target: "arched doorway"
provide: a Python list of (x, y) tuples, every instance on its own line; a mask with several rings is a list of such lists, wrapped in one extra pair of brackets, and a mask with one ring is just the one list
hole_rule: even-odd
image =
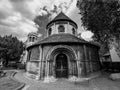
[(68, 76), (68, 58), (65, 54), (61, 53), (56, 56), (56, 61), (55, 68), (56, 78), (67, 78)]
[[(47, 67), (46, 69), (47, 71), (45, 72), (48, 72), (50, 76), (53, 76), (57, 78), (67, 78), (73, 75), (77, 75), (76, 76), (78, 75), (77, 68), (77, 62), (76, 64), (77, 57), (76, 53), (72, 47), (65, 45), (57, 45), (59, 46), (52, 47), (48, 52), (46, 58), (47, 61), (49, 61), (48, 64), (49, 62), (48, 66), (49, 64), (48, 69), (49, 67), (49, 73)], [(62, 64), (63, 62), (65, 63), (61, 65), (61, 63), (59, 66), (60, 60)], [(62, 67), (65, 66), (65, 68)], [(61, 67), (61, 71), (60, 69)]]

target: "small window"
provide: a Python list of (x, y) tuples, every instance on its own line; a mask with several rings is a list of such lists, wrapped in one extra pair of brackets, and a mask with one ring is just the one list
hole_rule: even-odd
[(29, 37), (29, 42), (32, 42), (32, 37)]
[(48, 32), (48, 35), (51, 35), (52, 31), (51, 27)]
[(60, 25), (58, 28), (58, 32), (65, 32), (65, 29), (63, 25)]
[(72, 33), (75, 34), (75, 30), (76, 29), (72, 28)]
[(35, 41), (35, 37), (33, 37), (33, 43)]
[(30, 41), (34, 42), (34, 37), (30, 37), (33, 39)]

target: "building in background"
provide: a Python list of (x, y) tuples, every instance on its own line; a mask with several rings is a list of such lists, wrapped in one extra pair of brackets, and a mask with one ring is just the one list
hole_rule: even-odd
[(24, 43), (25, 50), (24, 50), (22, 55), (21, 56), (20, 62), (23, 64), (26, 64), (27, 57), (28, 55), (28, 51), (25, 49), (30, 46), (36, 42), (38, 41), (39, 35), (39, 34), (35, 32), (32, 32), (28, 34), (27, 39)]

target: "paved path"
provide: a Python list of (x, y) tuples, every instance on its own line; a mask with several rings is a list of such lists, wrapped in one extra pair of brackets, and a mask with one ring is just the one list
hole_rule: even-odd
[(15, 90), (15, 89), (20, 87), (20, 86), (23, 84), (13, 79), (11, 76), (14, 72), (15, 71), (9, 70), (11, 71), (7, 70), (6, 71), (5, 70), (6, 74), (4, 77), (0, 78), (0, 90)]
[(101, 76), (101, 77), (94, 79), (93, 79), (88, 82), (80, 83), (76, 83), (70, 82), (64, 79), (61, 79), (55, 82), (49, 83), (44, 83), (41, 81), (37, 81), (33, 79), (28, 78), (23, 75), (26, 74), (22, 71), (21, 71), (19, 72), (15, 75), (15, 77), (16, 79), (22, 82), (26, 83), (26, 87), (22, 90), (120, 90), (120, 81), (113, 81), (109, 79), (106, 77)]

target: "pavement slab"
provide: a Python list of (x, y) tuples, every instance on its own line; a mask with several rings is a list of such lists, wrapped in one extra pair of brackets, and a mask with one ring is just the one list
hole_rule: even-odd
[(5, 76), (1, 78), (0, 79), (0, 90), (13, 90), (17, 88), (21, 85), (23, 84), (19, 82), (12, 79), (11, 76), (11, 74), (15, 71), (7, 71), (6, 76)]
[(22, 90), (120, 90), (120, 81), (113, 81), (108, 78), (109, 77), (101, 76), (97, 78), (92, 79), (87, 82), (81, 83), (71, 82), (66, 79), (60, 79), (55, 82), (47, 83), (42, 82), (44, 81), (39, 80), (39, 81), (29, 78), (25, 76), (25, 72), (23, 71), (19, 71), (15, 76), (14, 78), (20, 81), (20, 82), (24, 82), (27, 86)]

